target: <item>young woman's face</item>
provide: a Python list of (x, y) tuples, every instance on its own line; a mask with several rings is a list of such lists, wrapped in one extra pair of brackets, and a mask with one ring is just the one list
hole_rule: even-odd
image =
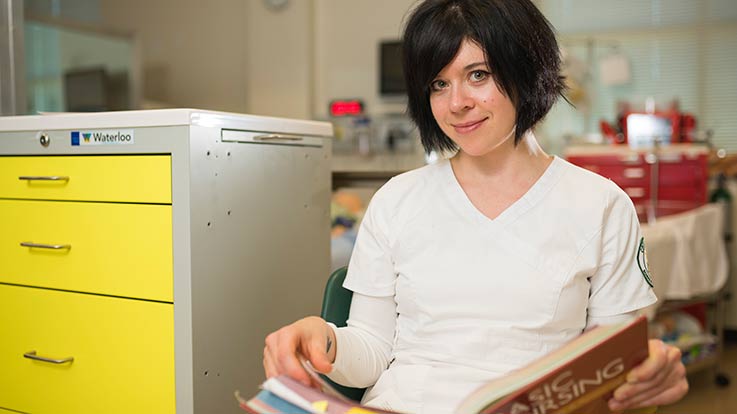
[(437, 76), (431, 85), (430, 103), (434, 118), (443, 132), (458, 146), (463, 153), (474, 156), (482, 156), (505, 144), (513, 146), (516, 114), (515, 106), (509, 98), (500, 91), (491, 75), (483, 50), (475, 43), (466, 39), (461, 45), (455, 57)]

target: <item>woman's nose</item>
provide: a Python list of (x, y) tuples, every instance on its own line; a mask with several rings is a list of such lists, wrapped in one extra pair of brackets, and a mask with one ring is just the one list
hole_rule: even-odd
[(473, 107), (473, 100), (467, 92), (464, 87), (452, 87), (450, 97), (450, 111), (454, 113), (463, 111)]

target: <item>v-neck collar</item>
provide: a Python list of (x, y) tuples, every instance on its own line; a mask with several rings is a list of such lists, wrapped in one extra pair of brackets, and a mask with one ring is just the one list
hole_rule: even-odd
[(543, 173), (525, 194), (505, 209), (496, 217), (492, 219), (483, 214), (470, 200), (456, 177), (449, 159), (441, 160), (439, 164), (441, 174), (446, 185), (443, 186), (453, 203), (459, 203), (457, 207), (461, 209), (481, 225), (502, 226), (513, 221), (533, 206), (537, 204), (557, 180), (562, 171), (563, 161), (558, 156), (553, 156), (553, 160)]

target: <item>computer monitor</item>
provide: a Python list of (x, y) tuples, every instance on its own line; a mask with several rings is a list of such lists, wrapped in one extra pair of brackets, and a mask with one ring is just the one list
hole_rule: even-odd
[(64, 84), (66, 107), (66, 111), (71, 112), (89, 112), (106, 111), (110, 109), (108, 103), (108, 78), (105, 68), (101, 67), (82, 69), (67, 71), (64, 75)]
[(392, 41), (382, 41), (380, 44), (379, 68), (380, 80), (380, 94), (383, 96), (389, 96), (404, 95), (407, 93), (402, 65), (402, 43), (397, 39)]

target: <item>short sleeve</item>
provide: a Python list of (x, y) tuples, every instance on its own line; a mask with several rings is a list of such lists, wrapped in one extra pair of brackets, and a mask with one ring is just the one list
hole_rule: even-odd
[(624, 192), (618, 189), (611, 196), (598, 242), (594, 244), (599, 250), (599, 265), (595, 273), (590, 279), (590, 293), (588, 309), (588, 318), (601, 318), (631, 312), (648, 306), (658, 301), (653, 291), (646, 258), (645, 245), (634, 206)]
[(352, 291), (369, 296), (393, 296), (395, 292), (395, 282), (396, 278), (390, 244), (390, 240), (388, 232), (391, 227), (389, 214), (391, 209), (386, 207), (385, 194), (382, 187), (374, 196), (370, 202), (360, 226), (354, 247), (348, 267), (348, 272), (343, 286)]

